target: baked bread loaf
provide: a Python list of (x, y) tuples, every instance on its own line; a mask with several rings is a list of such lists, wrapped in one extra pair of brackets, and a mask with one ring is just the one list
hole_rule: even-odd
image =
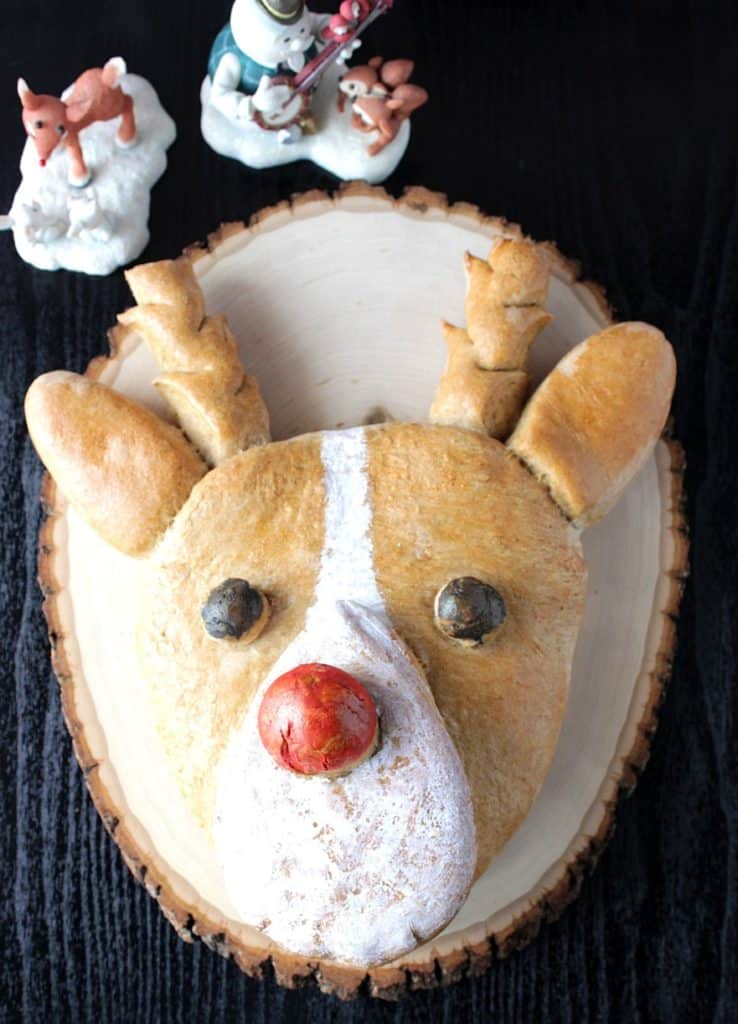
[[(184, 263), (155, 265), (132, 272), (131, 284), (143, 304), (122, 318), (148, 339), (165, 369), (162, 385), (192, 442), (216, 465), (210, 472), (180, 431), (113, 391), (70, 374), (51, 374), (32, 385), (26, 407), (32, 438), (61, 488), (97, 531), (127, 553), (144, 555), (137, 650), (158, 736), (189, 813), (214, 845), (234, 914), (297, 954), (365, 966), (391, 959), (433, 936), (455, 916), (471, 886), (524, 820), (546, 776), (563, 720), (587, 580), (579, 529), (605, 512), (647, 456), (664, 425), (674, 381), (673, 354), (660, 332), (641, 324), (617, 325), (573, 349), (532, 397), (507, 447), (489, 434), (508, 434), (526, 386), (525, 359), (531, 340), (545, 323), (546, 264), (531, 242), (505, 242), (493, 249), (489, 265), (469, 260), (468, 328), (445, 327), (451, 358), (434, 406), (435, 425), (390, 423), (266, 442), (266, 416), (255, 384), (246, 392), (232, 337), (220, 317), (206, 317), (196, 280)], [(319, 770), (306, 772), (289, 759), (289, 726), (276, 759), (258, 730), (259, 710), (273, 683), (322, 663), (354, 679), (378, 715), (378, 739), (337, 778), (314, 750)]]

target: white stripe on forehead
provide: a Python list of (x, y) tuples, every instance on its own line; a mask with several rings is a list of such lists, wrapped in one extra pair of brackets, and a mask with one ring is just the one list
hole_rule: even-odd
[(384, 612), (384, 603), (378, 589), (374, 566), (371, 532), (372, 514), (367, 470), (368, 452), (364, 428), (326, 432), (322, 435), (322, 457), (326, 498), (325, 519), (325, 535), (314, 608), (347, 600), (355, 601), (377, 612)]

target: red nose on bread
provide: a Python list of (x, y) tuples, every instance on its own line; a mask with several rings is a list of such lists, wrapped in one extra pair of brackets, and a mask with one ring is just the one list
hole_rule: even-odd
[(332, 776), (344, 774), (359, 766), (376, 751), (378, 740), (378, 718), (373, 700), (362, 684), (351, 675), (335, 667), (322, 664), (305, 664), (292, 669), (273, 682), (263, 698), (258, 715), (259, 735), (266, 749), (279, 765), (296, 774)]

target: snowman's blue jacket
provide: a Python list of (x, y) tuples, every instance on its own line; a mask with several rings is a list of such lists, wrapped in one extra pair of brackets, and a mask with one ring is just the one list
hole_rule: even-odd
[[(262, 65), (243, 52), (237, 45), (229, 23), (217, 35), (211, 49), (208, 65), (208, 74), (212, 80), (221, 60), (226, 54), (233, 53), (239, 59), (242, 71), (239, 89), (247, 94), (254, 94), (258, 88), (262, 76), (266, 75), (270, 77), (287, 74), (295, 74), (290, 69), (281, 66), (277, 68)], [(317, 48), (314, 43), (305, 55), (307, 63), (317, 55)]]

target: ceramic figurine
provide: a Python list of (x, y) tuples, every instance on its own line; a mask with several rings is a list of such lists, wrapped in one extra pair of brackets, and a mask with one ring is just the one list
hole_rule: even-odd
[(335, 40), (341, 42), (348, 37), (354, 27), (371, 13), (372, 5), (368, 0), (344, 0), (338, 13), (331, 18), (321, 34), (324, 40)]
[(93, 274), (106, 274), (138, 257), (148, 242), (150, 191), (167, 166), (166, 151), (177, 135), (174, 123), (163, 109), (153, 88), (147, 80), (128, 73), (123, 59), (114, 57), (101, 68), (87, 69), (61, 97), (36, 94), (22, 77), (18, 82), (23, 124), (28, 137), (21, 159), (21, 181), (8, 216), (1, 219), (0, 226), (12, 229), (17, 250), (24, 260), (42, 269), (71, 269)]
[[(374, 184), (385, 180), (395, 169), (407, 149), (410, 133), (409, 114), (428, 99), (421, 87), (406, 85), (414, 66), (408, 61), (387, 62), (389, 76), (401, 66), (405, 73), (387, 86), (382, 105), (346, 110), (344, 103), (336, 103), (346, 62), (360, 44), (359, 36), (378, 16), (391, 8), (394, 0), (345, 0), (334, 16), (313, 14), (302, 0), (234, 0), (229, 23), (218, 34), (211, 51), (207, 74), (201, 89), (203, 136), (214, 150), (257, 169), (307, 158), (342, 179), (364, 179)], [(401, 85), (411, 90), (408, 95), (389, 95)]]
[(119, 79), (126, 70), (125, 63), (119, 58), (113, 58), (101, 69), (91, 69), (83, 73), (64, 98), (35, 94), (22, 77), (18, 82), (18, 92), (22, 106), (24, 127), (37, 149), (40, 164), (43, 168), (57, 146), (67, 147), (70, 156), (68, 172), (69, 183), (82, 188), (89, 183), (91, 176), (84, 159), (79, 133), (96, 122), (121, 118), (115, 142), (120, 146), (127, 149), (136, 144), (136, 129), (133, 99), (120, 88)]
[(343, 112), (347, 98), (353, 100), (365, 96), (376, 96), (387, 97), (392, 89), (408, 81), (414, 69), (413, 61), (403, 60), (385, 61), (380, 57), (374, 57), (367, 65), (353, 67), (343, 75), (339, 85), (338, 110)]
[(95, 189), (91, 187), (76, 194), (70, 194), (68, 198), (69, 226), (67, 233), (67, 238), (82, 237), (90, 240), (107, 242), (112, 238), (114, 231), (114, 221), (99, 205)]
[(395, 60), (384, 62), (380, 56), (371, 60), (368, 65), (353, 68), (344, 75), (340, 82), (337, 106), (340, 113), (344, 111), (347, 98), (351, 100), (353, 114), (351, 124), (357, 130), (379, 136), (366, 149), (370, 157), (376, 156), (394, 141), (402, 125), (412, 113), (428, 102), (427, 90), (407, 82), (414, 70), (414, 62), (407, 60)]

